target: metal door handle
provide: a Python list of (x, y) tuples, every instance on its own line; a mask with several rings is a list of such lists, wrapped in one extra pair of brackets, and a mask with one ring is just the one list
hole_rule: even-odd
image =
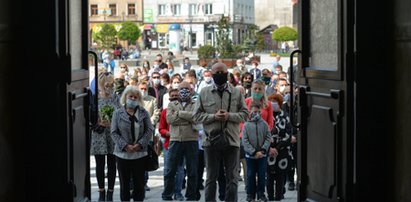
[(293, 127), (298, 128), (300, 127), (300, 124), (294, 122), (294, 87), (293, 85), (294, 81), (294, 71), (293, 62), (294, 54), (298, 53), (300, 54), (303, 52), (300, 50), (295, 50), (291, 53), (290, 58), (290, 95), (290, 122)]

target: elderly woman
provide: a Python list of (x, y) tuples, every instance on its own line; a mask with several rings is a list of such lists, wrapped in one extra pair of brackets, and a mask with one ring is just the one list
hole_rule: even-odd
[(128, 86), (124, 91), (120, 100), (120, 102), (124, 107), (117, 109), (113, 115), (111, 129), (111, 135), (115, 143), (114, 154), (116, 157), (120, 183), (120, 197), (121, 201), (130, 201), (130, 179), (132, 179), (133, 185), (133, 190), (132, 197), (134, 201), (144, 201), (144, 175), (145, 171), (144, 166), (146, 164), (147, 156), (147, 147), (154, 130), (153, 126), (151, 122), (149, 113), (144, 109), (143, 98), (141, 93), (136, 86)]
[[(96, 176), (99, 189), (99, 201), (112, 201), (116, 175), (116, 165), (115, 156), (113, 155), (114, 147), (114, 143), (110, 135), (110, 115), (109, 111), (113, 111), (120, 107), (118, 100), (118, 96), (114, 94), (114, 79), (113, 75), (104, 69), (99, 73), (98, 82), (99, 89), (98, 100), (99, 117), (96, 125), (93, 126), (91, 141), (90, 153), (95, 156), (96, 168)], [(105, 175), (104, 171), (107, 163), (108, 172), (107, 174), (108, 186), (107, 195), (106, 197), (105, 184)]]

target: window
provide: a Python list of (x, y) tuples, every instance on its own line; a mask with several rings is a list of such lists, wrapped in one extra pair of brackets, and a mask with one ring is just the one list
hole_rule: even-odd
[(163, 4), (159, 5), (158, 6), (158, 15), (162, 16), (165, 15), (166, 8), (165, 10), (166, 6)]
[(212, 10), (212, 4), (205, 4), (205, 14), (208, 14), (209, 15), (213, 13)]
[(128, 4), (128, 15), (135, 15), (136, 14), (135, 9), (135, 4)]
[(193, 47), (197, 46), (196, 33), (190, 33), (191, 43), (191, 47)]
[(111, 11), (111, 16), (117, 16), (117, 12), (115, 11), (117, 11), (116, 6), (116, 4), (109, 4), (109, 8)]
[(176, 15), (181, 15), (181, 4), (174, 4), (173, 7), (173, 14)]
[(98, 6), (99, 5), (93, 4), (91, 6), (91, 15), (94, 16), (98, 15)]
[(190, 16), (195, 15), (197, 15), (197, 5), (195, 4), (189, 4), (189, 14)]

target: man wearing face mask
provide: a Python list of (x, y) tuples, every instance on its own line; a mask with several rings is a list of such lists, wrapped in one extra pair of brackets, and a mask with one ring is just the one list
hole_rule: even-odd
[[(205, 135), (203, 146), (205, 154), (205, 158), (207, 175), (205, 189), (205, 201), (216, 201), (216, 182), (219, 174), (220, 162), (223, 161), (227, 180), (225, 201), (238, 201), (238, 175), (239, 153), (240, 142), (239, 133), (239, 126), (240, 122), (244, 122), (249, 113), (243, 96), (238, 89), (227, 84), (228, 76), (227, 66), (223, 63), (217, 63), (212, 66), (212, 76), (214, 81), (214, 85), (206, 87), (201, 90), (199, 98), (196, 103), (194, 110), (194, 120), (203, 124)], [(224, 131), (229, 144), (222, 148), (218, 148), (210, 144), (209, 138), (210, 134), (221, 133)]]
[(210, 70), (207, 70), (203, 71), (203, 78), (200, 83), (197, 89), (197, 91), (199, 94), (204, 87), (215, 85), (214, 84), (212, 77), (212, 72)]
[(154, 92), (150, 90), (148, 94), (156, 98), (157, 102), (157, 107), (158, 109), (162, 109), (163, 107), (163, 97), (167, 92), (167, 88), (161, 85), (160, 74), (159, 72), (153, 72), (151, 76), (152, 86), (152, 87), (154, 90)]
[(197, 200), (197, 177), (198, 155), (198, 145), (197, 141), (198, 137), (198, 132), (192, 125), (197, 123), (193, 121), (193, 111), (195, 102), (191, 100), (192, 90), (188, 82), (183, 81), (179, 86), (179, 97), (178, 101), (170, 102), (167, 108), (167, 113), (166, 115), (167, 121), (170, 125), (170, 137), (169, 150), (167, 158), (167, 170), (165, 171), (164, 182), (164, 190), (162, 194), (162, 200), (172, 200), (173, 192), (174, 194), (175, 179), (177, 168), (184, 159), (186, 164), (188, 178), (185, 196), (187, 200)]

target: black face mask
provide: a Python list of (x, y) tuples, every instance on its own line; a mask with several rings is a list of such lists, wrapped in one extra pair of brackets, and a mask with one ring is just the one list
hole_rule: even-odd
[(222, 86), (226, 83), (227, 83), (228, 76), (228, 72), (224, 73), (214, 74), (212, 76), (215, 84), (218, 86)]

